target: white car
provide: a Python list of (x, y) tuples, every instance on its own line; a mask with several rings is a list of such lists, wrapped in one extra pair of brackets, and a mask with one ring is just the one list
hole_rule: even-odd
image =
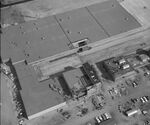
[(97, 117), (102, 121), (104, 120), (102, 117), (102, 116)]
[(111, 113), (104, 113), (104, 114), (108, 120), (109, 119), (113, 117), (109, 114)]
[(140, 98), (141, 102), (144, 103), (148, 102), (149, 100), (148, 96), (144, 96)]
[(99, 117), (95, 117), (97, 123), (101, 123), (101, 119), (100, 121)]

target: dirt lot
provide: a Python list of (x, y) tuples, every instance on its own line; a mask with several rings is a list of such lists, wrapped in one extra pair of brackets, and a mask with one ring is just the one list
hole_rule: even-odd
[(0, 106), (1, 110), (1, 125), (16, 125), (16, 119), (15, 114), (13, 110), (13, 106), (11, 100), (11, 98), (8, 87), (8, 84), (10, 81), (5, 75), (1, 73), (1, 108)]

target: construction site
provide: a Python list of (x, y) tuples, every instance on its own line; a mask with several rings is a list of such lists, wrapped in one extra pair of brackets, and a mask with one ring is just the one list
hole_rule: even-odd
[(40, 0), (3, 0), (1, 3), (1, 53), (0, 57), (1, 65), (1, 98), (0, 102), (1, 112), (1, 124), (4, 125), (150, 125), (150, 0), (92, 0)]

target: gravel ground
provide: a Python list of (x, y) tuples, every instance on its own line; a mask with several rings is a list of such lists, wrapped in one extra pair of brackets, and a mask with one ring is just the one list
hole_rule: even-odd
[(1, 74), (1, 105), (2, 103), (1, 107), (0, 111), (1, 109), (1, 125), (16, 125), (16, 119), (15, 114), (13, 108), (12, 101), (11, 103), (11, 98), (8, 87), (8, 83), (11, 81), (3, 74)]

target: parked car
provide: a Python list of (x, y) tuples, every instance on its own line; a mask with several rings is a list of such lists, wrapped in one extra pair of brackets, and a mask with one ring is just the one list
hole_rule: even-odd
[(149, 102), (149, 97), (148, 96), (144, 96), (140, 98), (140, 100), (142, 103), (146, 103)]

